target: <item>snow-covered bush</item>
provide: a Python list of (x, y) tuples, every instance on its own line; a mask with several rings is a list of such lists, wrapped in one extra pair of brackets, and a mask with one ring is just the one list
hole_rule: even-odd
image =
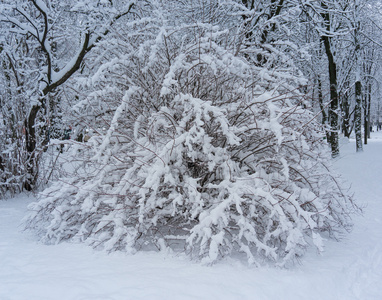
[[(244, 252), (249, 263), (259, 264), (266, 260), (283, 266), (302, 254), (308, 245), (314, 244), (320, 252), (323, 248), (322, 235), (334, 235), (350, 226), (349, 214), (354, 207), (350, 196), (341, 187), (339, 177), (332, 172), (329, 153), (321, 130), (314, 117), (304, 106), (304, 95), (300, 94), (297, 87), (303, 82), (289, 61), (275, 56), (278, 68), (268, 69), (253, 66), (237, 51), (228, 31), (209, 24), (185, 24), (173, 27), (165, 22), (150, 23), (146, 20), (131, 26), (146, 28), (147, 39), (133, 49), (129, 39), (138, 41), (144, 31), (137, 30), (139, 36), (130, 35), (126, 39), (127, 54), (113, 55), (94, 72), (91, 78), (78, 79), (87, 95), (75, 108), (75, 113), (95, 129), (108, 128), (105, 132), (98, 130), (87, 143), (75, 143), (72, 154), (74, 159), (81, 158), (83, 162), (71, 177), (63, 178), (41, 193), (39, 201), (30, 206), (31, 213), (27, 219), (27, 227), (37, 230), (45, 242), (52, 243), (64, 240), (83, 241), (95, 247), (109, 251), (122, 250), (132, 252), (152, 246), (177, 250), (183, 249), (194, 258), (209, 264), (227, 255)], [(113, 42), (109, 41), (106, 49), (113, 49)]]
[[(1, 73), (6, 73), (6, 68), (3, 68), (0, 73), (0, 199), (11, 196), (22, 191), (24, 182), (26, 178), (27, 165), (31, 163), (27, 158), (23, 150), (25, 149), (25, 141), (23, 138), (23, 129), (22, 116), (25, 111), (25, 106), (17, 105), (18, 101), (22, 98), (16, 91), (19, 91), (17, 86), (11, 85), (12, 81), (6, 82), (5, 81), (6, 76)], [(0, 62), (3, 58), (0, 54)]]
[[(15, 139), (12, 135), (12, 132), (0, 124), (0, 136), (2, 136), (3, 143), (0, 146), (0, 199), (4, 198), (19, 192), (22, 190), (22, 183), (25, 176), (25, 167), (21, 162), (22, 154), (19, 146)], [(17, 131), (16, 127), (13, 131)]]

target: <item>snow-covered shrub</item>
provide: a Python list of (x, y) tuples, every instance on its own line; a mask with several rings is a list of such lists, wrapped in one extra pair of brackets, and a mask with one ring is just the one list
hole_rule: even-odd
[[(23, 183), (26, 177), (26, 171), (28, 162), (25, 154), (23, 150), (25, 147), (25, 142), (23, 139), (23, 130), (21, 117), (25, 109), (23, 106), (15, 105), (19, 99), (19, 95), (11, 92), (17, 88), (13, 86), (7, 89), (0, 89), (0, 199), (21, 192), (23, 188)], [(2, 81), (3, 77), (0, 73), (0, 86), (2, 86)]]
[(18, 143), (14, 141), (14, 139), (8, 136), (8, 131), (4, 128), (0, 128), (0, 134), (4, 138), (2, 138), (4, 143), (0, 146), (0, 199), (5, 198), (11, 195), (12, 197), (15, 193), (19, 193), (22, 189), (22, 183), (25, 176), (25, 164), (20, 163), (22, 155)]
[[(123, 55), (111, 56), (109, 61), (101, 65), (91, 78), (78, 80), (90, 92), (75, 108), (75, 112), (95, 128), (108, 128), (105, 132), (98, 130), (87, 143), (76, 143), (72, 156), (83, 161), (74, 175), (54, 183), (40, 195), (40, 200), (30, 206), (31, 213), (27, 219), (27, 227), (37, 229), (45, 242), (59, 242), (63, 240), (82, 241), (108, 251), (122, 250), (131, 252), (148, 247), (183, 249), (194, 258), (210, 263), (232, 253), (244, 253), (250, 263), (259, 264), (265, 260), (283, 265), (300, 256), (308, 245), (314, 244), (320, 252), (323, 248), (322, 235), (334, 235), (350, 226), (349, 214), (354, 207), (350, 196), (341, 187), (340, 178), (332, 172), (329, 153), (322, 132), (313, 115), (303, 106), (304, 98), (296, 88), (302, 81), (291, 73), (298, 74), (286, 60), (279, 62), (279, 70), (254, 67), (238, 54), (226, 30), (219, 31), (219, 27), (201, 23), (174, 27), (158, 22), (156, 28), (152, 23), (147, 33), (151, 38), (143, 41), (138, 48)], [(136, 41), (140, 37), (129, 36)], [(147, 26), (143, 23), (132, 26)]]

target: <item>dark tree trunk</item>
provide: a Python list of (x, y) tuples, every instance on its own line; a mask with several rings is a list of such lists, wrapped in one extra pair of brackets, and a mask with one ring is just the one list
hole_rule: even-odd
[[(368, 84), (367, 101), (367, 115), (369, 126), (369, 128), (372, 128), (372, 124), (370, 120), (371, 101), (371, 97), (372, 89), (371, 83)], [(369, 140), (370, 138), (370, 134), (371, 130), (369, 130), (368, 135)]]
[(28, 116), (27, 120), (25, 120), (25, 135), (27, 155), (26, 164), (26, 178), (23, 186), (25, 190), (29, 191), (33, 190), (37, 180), (38, 176), (38, 162), (37, 160), (38, 156), (36, 152), (36, 147), (37, 141), (36, 130), (35, 126), (37, 115), (41, 107), (38, 105), (34, 105), (31, 109)]
[(365, 93), (364, 99), (364, 144), (367, 144), (368, 140), (370, 137), (371, 127), (372, 125), (370, 121), (370, 116), (371, 96), (371, 86), (370, 82), (367, 86)]
[(370, 126), (367, 113), (368, 109), (367, 108), (367, 97), (365, 97), (364, 104), (364, 143), (366, 146), (368, 142), (368, 138), (370, 133), (369, 125)]
[[(337, 157), (339, 154), (339, 141), (338, 137), (339, 123), (339, 119), (338, 112), (339, 104), (337, 86), (337, 67), (335, 62), (333, 53), (331, 48), (330, 37), (327, 35), (322, 35), (321, 39), (324, 45), (326, 55), (328, 59), (329, 78), (330, 88), (330, 105), (328, 114), (330, 127), (331, 131), (329, 135), (329, 139), (328, 141), (331, 147), (332, 157)], [(331, 32), (331, 28), (330, 17), (327, 6), (322, 0), (321, 7), (325, 10), (321, 15), (324, 20), (327, 32)]]
[(341, 128), (343, 133), (345, 137), (350, 138), (350, 135), (352, 131), (352, 127), (350, 123), (351, 114), (350, 109), (350, 105), (348, 89), (349, 87), (348, 82), (347, 82), (344, 87), (346, 91), (341, 98), (340, 104), (341, 106), (342, 120), (342, 124)]
[[(323, 102), (322, 84), (321, 79), (319, 78), (317, 79), (318, 83), (318, 99), (322, 116), (322, 118), (321, 122), (324, 127), (326, 127), (328, 118), (327, 116), (326, 109)], [(326, 137), (328, 141), (329, 139), (330, 132), (326, 131)]]
[(330, 42), (330, 38), (327, 36), (321, 36), (325, 47), (325, 51), (328, 59), (329, 79), (330, 87), (330, 101), (329, 112), (328, 114), (330, 127), (331, 131), (329, 135), (329, 139), (328, 141), (331, 147), (332, 157), (338, 157), (339, 153), (338, 127), (339, 123), (338, 111), (339, 105), (337, 87), (337, 69), (333, 54), (331, 50)]
[(355, 84), (355, 88), (356, 104), (354, 116), (355, 127), (356, 145), (356, 150), (357, 152), (361, 152), (363, 151), (362, 138), (362, 106), (361, 89), (362, 91), (361, 81), (357, 80)]

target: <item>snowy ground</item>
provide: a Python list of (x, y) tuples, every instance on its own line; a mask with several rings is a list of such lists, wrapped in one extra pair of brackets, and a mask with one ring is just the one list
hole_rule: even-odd
[(155, 299), (237, 299), (274, 300), (292, 299), (347, 300), (356, 299), (365, 300), (382, 299), (382, 133), (372, 133), (372, 138), (362, 153), (356, 155), (354, 141), (342, 146), (341, 157), (336, 163), (337, 168), (352, 185), (359, 204), (364, 205), (364, 216), (355, 217), (355, 229), (342, 242), (328, 241), (324, 255), (319, 256), (313, 251), (309, 252), (300, 263), (287, 270), (268, 268), (252, 268), (234, 261), (226, 261), (212, 267), (203, 266), (190, 262), (182, 256), (173, 257), (160, 253), (140, 253), (131, 257), (120, 252), (108, 255), (85, 246), (65, 243), (54, 246), (48, 246), (38, 243), (30, 233), (21, 232), (20, 222), (25, 214), (27, 204), (34, 200), (25, 196), (5, 201), (0, 201), (0, 300), (18, 300), (71, 299), (75, 300), (142, 299), (148, 300)]

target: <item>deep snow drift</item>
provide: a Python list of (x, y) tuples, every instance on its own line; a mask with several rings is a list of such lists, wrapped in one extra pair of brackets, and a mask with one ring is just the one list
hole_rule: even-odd
[(37, 242), (31, 233), (21, 231), (21, 221), (25, 214), (27, 205), (35, 199), (25, 196), (0, 202), (0, 300), (81, 299), (148, 299), (267, 299), (326, 299), (360, 299), (365, 300), (382, 299), (382, 132), (374, 132), (363, 153), (355, 153), (354, 141), (343, 145), (341, 149), (341, 157), (336, 163), (337, 168), (351, 184), (358, 204), (363, 207), (364, 215), (354, 217), (355, 226), (353, 232), (345, 237), (341, 242), (327, 241), (324, 254), (320, 256), (313, 250), (307, 253), (300, 262), (290, 269), (259, 268), (249, 267), (234, 260), (227, 260), (210, 267), (193, 263), (181, 255), (176, 257), (163, 253), (139, 253), (133, 256), (122, 253), (107, 254), (95, 251), (86, 246), (65, 243), (53, 246), (47, 246)]

